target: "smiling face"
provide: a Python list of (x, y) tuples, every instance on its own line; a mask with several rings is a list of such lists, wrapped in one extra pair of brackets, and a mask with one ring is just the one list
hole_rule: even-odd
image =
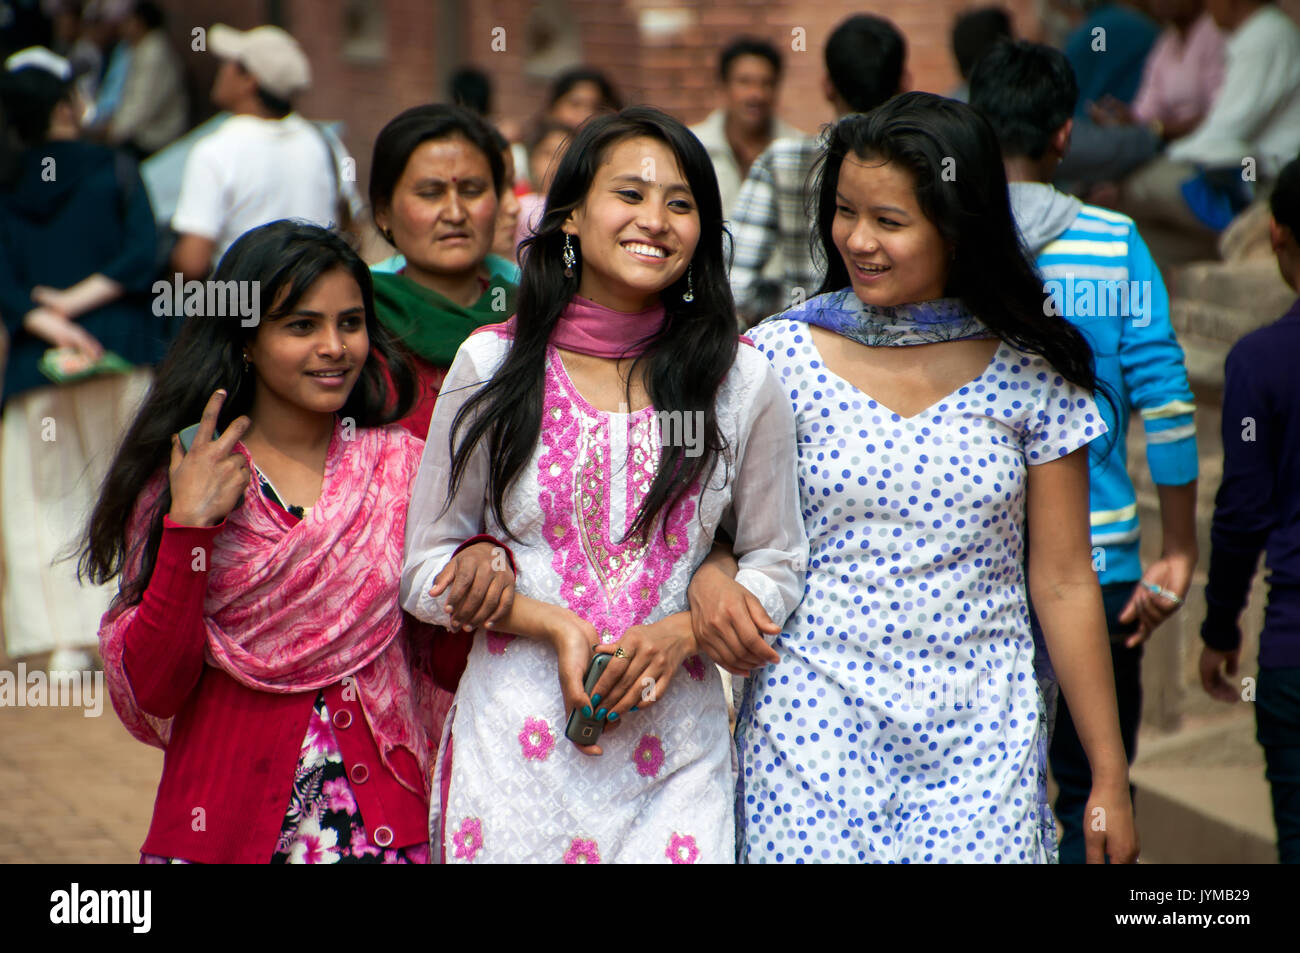
[(661, 291), (678, 280), (687, 269), (700, 238), (700, 218), (692, 192), (672, 150), (661, 140), (638, 136), (612, 145), (598, 169), (584, 202), (565, 223), (563, 230), (577, 239), (581, 250), (579, 295), (619, 311), (636, 313), (657, 303)]
[(343, 407), (367, 359), (369, 348), (363, 296), (355, 278), (345, 269), (337, 268), (318, 277), (290, 313), (264, 319), (259, 325), (256, 336), (244, 349), (256, 381), (251, 417), (274, 412), (279, 408), (333, 414)]
[(918, 206), (912, 175), (900, 165), (861, 159), (850, 153), (840, 168), (836, 197), (837, 206), (832, 228), (832, 239), (844, 262), (856, 295), (866, 304), (887, 307), (943, 297), (951, 254), (946, 240)]
[(407, 259), (407, 275), (419, 282), (424, 275), (455, 279), (478, 270), (493, 244), (498, 203), (489, 161), (473, 144), (459, 135), (423, 142), (413, 150), (395, 187), (388, 207), (374, 212), (378, 227), (392, 231), (392, 242)]

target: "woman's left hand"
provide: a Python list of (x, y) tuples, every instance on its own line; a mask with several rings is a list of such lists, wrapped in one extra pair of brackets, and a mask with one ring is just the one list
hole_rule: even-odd
[(611, 725), (633, 708), (645, 709), (662, 697), (687, 657), (699, 653), (688, 612), (680, 612), (654, 623), (630, 627), (618, 642), (597, 646), (594, 652), (614, 655), (592, 692), (593, 703)]
[(1121, 782), (1109, 784), (1094, 780), (1083, 818), (1086, 864), (1103, 864), (1107, 859), (1114, 864), (1137, 863), (1139, 844), (1134, 821), (1126, 772)]

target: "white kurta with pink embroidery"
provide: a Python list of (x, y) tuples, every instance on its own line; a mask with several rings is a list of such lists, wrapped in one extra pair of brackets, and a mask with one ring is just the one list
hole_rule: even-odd
[[(478, 630), (442, 745), (453, 744), (449, 768), (440, 756), (434, 779), (431, 824), (436, 858), (439, 836), (447, 862), (733, 862), (735, 757), (718, 670), (702, 656), (691, 656), (655, 705), (626, 715), (601, 737), (602, 757), (585, 757), (564, 736), (566, 717), (554, 651), (546, 643)], [(790, 407), (766, 359), (743, 344), (718, 396), (718, 422), (733, 454), (729, 469), (720, 463), (702, 493), (698, 487), (670, 519), (668, 530), (627, 537), (627, 530), (657, 470), (663, 416), (650, 409), (628, 414), (598, 411), (581, 398), (553, 347), (547, 357), (542, 433), (530, 461), (505, 497), (505, 517), (520, 543), (513, 543), (519, 594), (572, 609), (595, 626), (604, 642), (616, 642), (627, 628), (688, 609), (687, 587), (721, 523), (733, 531), (741, 568), (736, 580), (749, 589), (779, 625), (802, 598), (807, 542), (799, 507), (794, 423)], [(449, 509), (442, 511), (449, 480), (448, 432), (458, 410), (501, 363), (511, 342), (493, 328), (471, 336), (461, 348), (440, 393), (410, 505), (401, 593), (404, 608), (421, 619), (446, 625), (447, 615), (427, 590), (461, 541), (483, 532), (506, 538), (485, 504), (487, 453), (481, 444)], [(444, 770), (451, 771), (444, 819), (439, 793)]]

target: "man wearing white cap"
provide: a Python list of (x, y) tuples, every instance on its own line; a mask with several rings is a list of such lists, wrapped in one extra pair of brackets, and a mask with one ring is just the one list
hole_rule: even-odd
[(235, 114), (196, 144), (188, 158), (172, 226), (179, 236), (171, 264), (189, 279), (204, 276), (238, 237), (251, 228), (283, 218), (303, 219), (323, 226), (338, 225), (340, 188), (351, 178), (341, 173), (340, 164), (352, 165), (343, 149), (292, 109), (292, 99), (310, 86), (310, 66), (300, 46), (287, 32), (270, 25), (243, 32), (218, 24), (208, 30), (207, 49), (222, 60), (211, 93), (213, 103)]

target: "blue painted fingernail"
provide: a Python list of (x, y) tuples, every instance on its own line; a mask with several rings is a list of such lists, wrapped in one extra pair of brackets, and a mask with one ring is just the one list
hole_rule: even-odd
[(610, 712), (607, 719), (611, 722), (617, 721), (619, 716), (616, 712)]
[(597, 720), (601, 720), (605, 718), (607, 713), (607, 709), (602, 708), (598, 710), (596, 716)]
[(632, 712), (636, 712), (639, 710), (638, 706), (634, 706), (629, 710)]
[(589, 718), (592, 716), (592, 710), (590, 706), (584, 706), (582, 710), (583, 716)]
[(602, 696), (598, 694), (593, 696), (592, 701), (593, 704), (599, 704), (601, 697)]

